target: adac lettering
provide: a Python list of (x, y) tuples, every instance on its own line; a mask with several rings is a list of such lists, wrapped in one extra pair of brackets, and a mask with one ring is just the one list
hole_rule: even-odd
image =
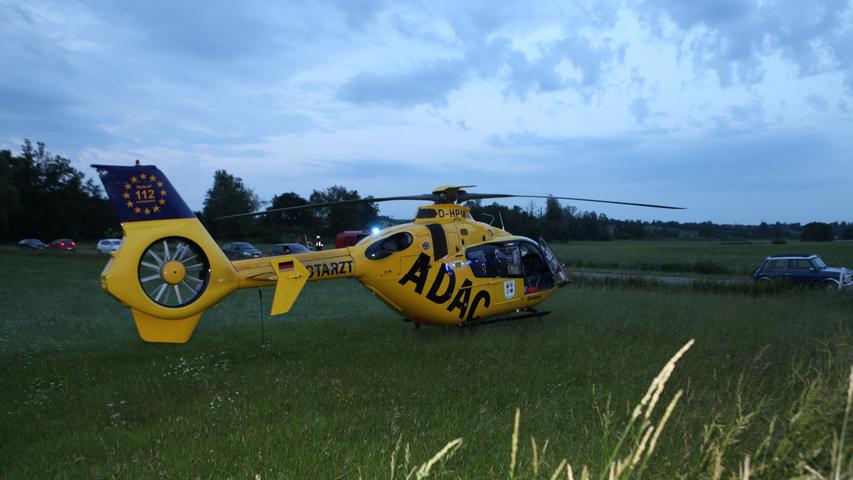
[(305, 266), (308, 270), (310, 274), (309, 278), (320, 277), (331, 277), (339, 275), (350, 274), (352, 273), (353, 260), (345, 260), (345, 261), (314, 264), (306, 264)]
[[(466, 278), (454, 296), (456, 284), (455, 271), (443, 264), (439, 264), (438, 271), (424, 297), (436, 304), (442, 305), (450, 301), (446, 309), (450, 312), (459, 309), (459, 318), (468, 321), (475, 319), (476, 310), (481, 304), (485, 307), (490, 307), (490, 296), (487, 291), (481, 290), (475, 293), (471, 299), (473, 283)], [(428, 273), (430, 266), (430, 257), (422, 252), (412, 265), (410, 269), (399, 281), (402, 286), (410, 282), (415, 284), (414, 292), (422, 296), (426, 287)]]

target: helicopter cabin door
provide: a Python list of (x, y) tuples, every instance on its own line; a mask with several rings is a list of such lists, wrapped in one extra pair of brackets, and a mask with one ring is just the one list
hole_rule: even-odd
[(475, 277), (486, 280), (493, 303), (500, 304), (522, 300), (525, 291), (523, 277), (522, 256), (517, 242), (499, 242), (475, 246), (466, 250), (466, 257)]
[(558, 270), (556, 275), (551, 267), (548, 255), (556, 259), (545, 244), (545, 249), (529, 240), (510, 240), (512, 241), (497, 242), (471, 247), (466, 252), (466, 257), (475, 277), (489, 279), (490, 288), (493, 298), (497, 299), (495, 303), (503, 303), (520, 300), (523, 296), (549, 290), (565, 283), (565, 274), (563, 270)]
[(569, 277), (564, 265), (559, 260), (556, 255), (545, 240), (540, 237), (539, 240), (539, 246), (543, 252), (545, 259), (550, 270), (557, 285), (561, 287), (569, 282)]

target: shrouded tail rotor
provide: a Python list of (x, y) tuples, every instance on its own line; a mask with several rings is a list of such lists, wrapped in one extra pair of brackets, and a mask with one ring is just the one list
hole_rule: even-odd
[(141, 255), (138, 271), (139, 283), (149, 299), (164, 307), (181, 307), (192, 303), (202, 296), (207, 286), (210, 275), (210, 265), (204, 251), (194, 242), (188, 239), (179, 237), (171, 237), (153, 242)]

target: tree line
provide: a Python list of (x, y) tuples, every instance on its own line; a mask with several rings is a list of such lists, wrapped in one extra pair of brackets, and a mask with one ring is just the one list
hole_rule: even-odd
[[(120, 229), (113, 211), (100, 186), (72, 166), (67, 158), (49, 154), (43, 142), (32, 143), (26, 139), (18, 156), (7, 150), (0, 150), (0, 237), (7, 241), (28, 237), (47, 239), (66, 237), (84, 240), (120, 236)], [(532, 202), (526, 208), (476, 201), (467, 203), (474, 218), (532, 238), (541, 236), (551, 240), (592, 240), (694, 238), (732, 240), (771, 239), (778, 240), (793, 239), (814, 240), (853, 239), (853, 223), (844, 222), (822, 223), (762, 223), (758, 225), (728, 225), (709, 222), (673, 222), (610, 219), (607, 215), (560, 204), (557, 199), (546, 199), (544, 208)], [(220, 220), (215, 219), (228, 215), (337, 201), (362, 199), (358, 191), (337, 185), (313, 191), (307, 199), (294, 192), (281, 193), (264, 202), (241, 179), (222, 169), (214, 173), (212, 187), (207, 190), (201, 211), (195, 213), (213, 236), (219, 240), (296, 241), (316, 234), (328, 239), (345, 230), (367, 229), (376, 224), (401, 223), (380, 215), (375, 203), (362, 203)]]
[(56, 238), (91, 239), (107, 236), (119, 236), (119, 224), (100, 186), (72, 166), (69, 159), (47, 153), (44, 143), (38, 141), (34, 147), (30, 140), (25, 140), (20, 155), (14, 155), (8, 150), (0, 150), (0, 236), (7, 241), (30, 237), (48, 240)]
[(813, 222), (807, 224), (778, 222), (771, 224), (763, 222), (757, 225), (727, 224), (716, 224), (709, 221), (703, 222), (649, 221), (612, 219), (605, 215), (590, 211), (582, 211), (574, 206), (562, 206), (558, 200), (552, 198), (547, 200), (544, 209), (532, 203), (526, 209), (517, 206), (509, 207), (495, 203), (483, 205), (479, 202), (469, 202), (469, 207), (475, 219), (492, 223), (501, 221), (511, 232), (534, 238), (540, 236), (554, 240), (615, 240), (638, 239), (698, 239), (741, 240), (775, 240), (780, 241), (797, 239), (809, 241), (831, 241), (835, 239), (853, 239), (853, 223), (844, 221), (831, 223)]
[[(557, 199), (548, 198), (543, 209), (532, 202), (527, 208), (495, 204), (483, 205), (481, 201), (466, 202), (476, 220), (504, 227), (513, 233), (534, 238), (541, 236), (551, 240), (671, 239), (676, 238), (747, 240), (753, 239), (830, 241), (836, 239), (853, 239), (853, 223), (842, 222), (826, 223), (814, 222), (803, 225), (799, 223), (783, 223), (751, 225), (723, 225), (710, 222), (672, 222), (610, 219), (607, 215), (561, 205)], [(220, 169), (214, 176), (214, 185), (207, 193), (203, 210), (199, 215), (213, 234), (219, 238), (253, 238), (268, 241), (278, 241), (283, 238), (300, 238), (307, 233), (321, 235), (328, 239), (343, 230), (366, 229), (379, 220), (378, 209), (371, 203), (274, 213), (256, 218), (245, 218), (216, 222), (215, 218), (231, 214), (255, 211), (263, 205), (252, 190), (246, 187), (241, 180)], [(314, 191), (307, 200), (293, 192), (277, 195), (268, 203), (267, 210), (311, 204), (356, 199), (361, 198), (357, 191), (334, 185), (323, 191)]]
[(230, 240), (258, 240), (266, 242), (299, 241), (308, 236), (320, 235), (324, 238), (333, 238), (339, 232), (345, 230), (356, 230), (368, 228), (379, 219), (378, 209), (374, 203), (364, 203), (291, 211), (277, 212), (259, 216), (251, 216), (222, 220), (216, 220), (224, 216), (257, 211), (264, 206), (268, 210), (302, 206), (310, 204), (362, 199), (358, 192), (336, 185), (323, 190), (314, 190), (307, 200), (293, 191), (276, 195), (268, 202), (262, 202), (252, 189), (248, 188), (241, 179), (223, 170), (217, 170), (214, 174), (213, 186), (206, 192), (202, 211), (196, 213), (210, 233), (217, 239)]

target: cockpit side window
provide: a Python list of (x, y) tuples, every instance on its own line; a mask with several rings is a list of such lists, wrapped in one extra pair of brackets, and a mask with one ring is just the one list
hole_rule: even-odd
[(365, 250), (365, 254), (368, 259), (378, 260), (387, 257), (393, 253), (404, 250), (412, 244), (413, 240), (412, 235), (407, 232), (400, 232), (375, 242)]

